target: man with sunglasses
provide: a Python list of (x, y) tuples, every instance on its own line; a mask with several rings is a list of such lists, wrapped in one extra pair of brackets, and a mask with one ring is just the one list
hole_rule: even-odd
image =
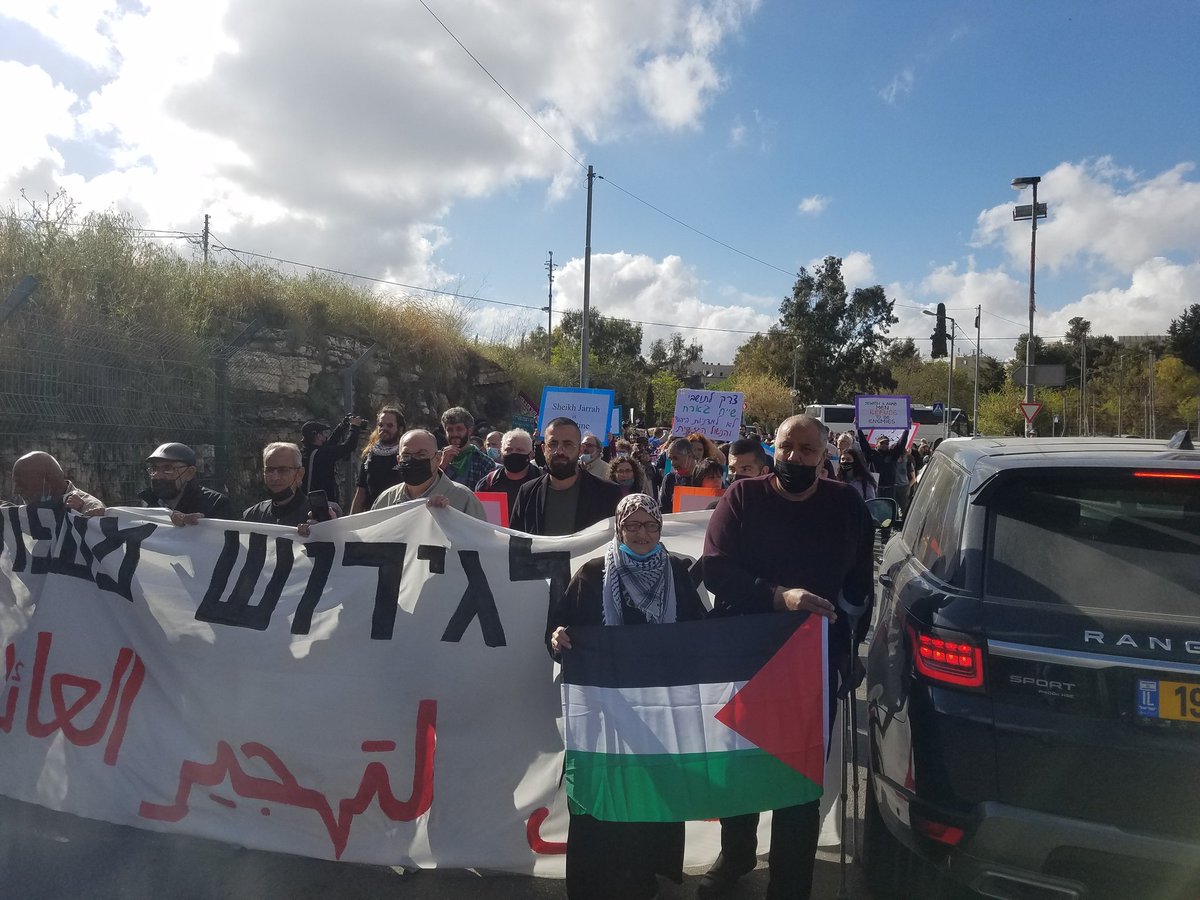
[(146, 470), (151, 486), (137, 495), (144, 507), (169, 509), (173, 512), (172, 521), (181, 520), (176, 524), (191, 524), (198, 516), (235, 521), (239, 518), (228, 497), (220, 492), (201, 486), (196, 479), (197, 461), (195, 452), (189, 446), (176, 442), (161, 444), (146, 460)]

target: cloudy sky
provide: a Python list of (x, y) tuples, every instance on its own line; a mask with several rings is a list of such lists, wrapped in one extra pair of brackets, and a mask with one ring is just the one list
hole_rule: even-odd
[(747, 333), (770, 326), (798, 268), (837, 254), (852, 285), (882, 283), (897, 302), (897, 336), (914, 336), (927, 351), (931, 321), (920, 312), (942, 300), (968, 328), (980, 303), (984, 352), (1007, 357), (1027, 315), (1029, 224), (1012, 222), (1012, 177), (1038, 175), (1051, 214), (1038, 230), (1038, 333), (1053, 340), (1077, 314), (1111, 334), (1160, 333), (1189, 303), (1200, 302), (1200, 6), (1165, 2), (1134, 15), (1128, 2), (891, 3), (790, 0), (294, 0), (142, 0), (0, 0), (0, 202), (65, 190), (84, 208), (128, 210), (143, 227), (199, 232), (206, 212), (218, 246), (473, 296), (468, 330), (484, 339), (509, 339), (544, 320), (547, 252), (556, 260), (555, 309), (581, 308), (586, 165), (596, 166), (591, 301), (604, 313), (645, 321), (647, 340), (677, 329), (703, 343), (708, 361), (728, 362)]

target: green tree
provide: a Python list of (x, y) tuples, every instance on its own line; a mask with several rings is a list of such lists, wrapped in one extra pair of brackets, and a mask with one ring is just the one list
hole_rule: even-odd
[(700, 361), (702, 356), (702, 346), (694, 340), (686, 342), (680, 333), (673, 333), (669, 340), (655, 339), (650, 346), (650, 352), (647, 362), (651, 372), (667, 371), (684, 382), (687, 387), (699, 387), (700, 376), (690, 373), (691, 366)]
[(1172, 320), (1168, 328), (1169, 342), (1170, 351), (1183, 362), (1194, 370), (1200, 371), (1200, 302), (1187, 307), (1178, 319)]
[(829, 403), (890, 384), (890, 375), (883, 361), (890, 344), (886, 332), (898, 321), (893, 315), (894, 302), (888, 299), (881, 284), (848, 292), (841, 273), (842, 259), (830, 255), (811, 272), (802, 267), (790, 296), (781, 301), (779, 322), (765, 334), (752, 337), (739, 349), (734, 366), (741, 372), (769, 375), (784, 384), (795, 384), (800, 399)]
[(750, 373), (736, 373), (731, 380), (730, 390), (743, 392), (744, 396), (744, 412), (743, 417), (745, 421), (758, 421), (768, 426), (769, 430), (774, 431), (778, 425), (793, 412), (793, 397), (790, 387), (769, 375)]

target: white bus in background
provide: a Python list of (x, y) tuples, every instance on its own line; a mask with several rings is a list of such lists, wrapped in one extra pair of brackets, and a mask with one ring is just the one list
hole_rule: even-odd
[[(855, 430), (854, 415), (856, 410), (852, 404), (814, 404), (805, 407), (805, 413), (823, 422), (833, 435)], [(911, 410), (911, 418), (913, 423), (921, 426), (918, 432), (919, 437), (932, 440), (943, 436), (944, 426), (943, 413), (934, 411), (931, 406), (912, 405)], [(951, 408), (951, 436), (966, 436), (970, 434), (970, 422), (960, 408)]]

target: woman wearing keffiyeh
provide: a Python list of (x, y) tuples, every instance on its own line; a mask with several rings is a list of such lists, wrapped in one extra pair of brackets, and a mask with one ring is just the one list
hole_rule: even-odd
[[(556, 610), (548, 644), (555, 659), (571, 649), (570, 626), (658, 625), (703, 618), (706, 610), (691, 580), (687, 561), (670, 555), (660, 540), (662, 515), (657, 502), (646, 494), (632, 494), (619, 501), (615, 517), (615, 535), (602, 558), (593, 559), (581, 566), (568, 586), (562, 605)], [(567, 892), (570, 900), (587, 900), (605, 898), (651, 898), (657, 893), (656, 874), (662, 874), (679, 884), (682, 880), (684, 829), (683, 823), (606, 823), (571, 808), (567, 855)]]

